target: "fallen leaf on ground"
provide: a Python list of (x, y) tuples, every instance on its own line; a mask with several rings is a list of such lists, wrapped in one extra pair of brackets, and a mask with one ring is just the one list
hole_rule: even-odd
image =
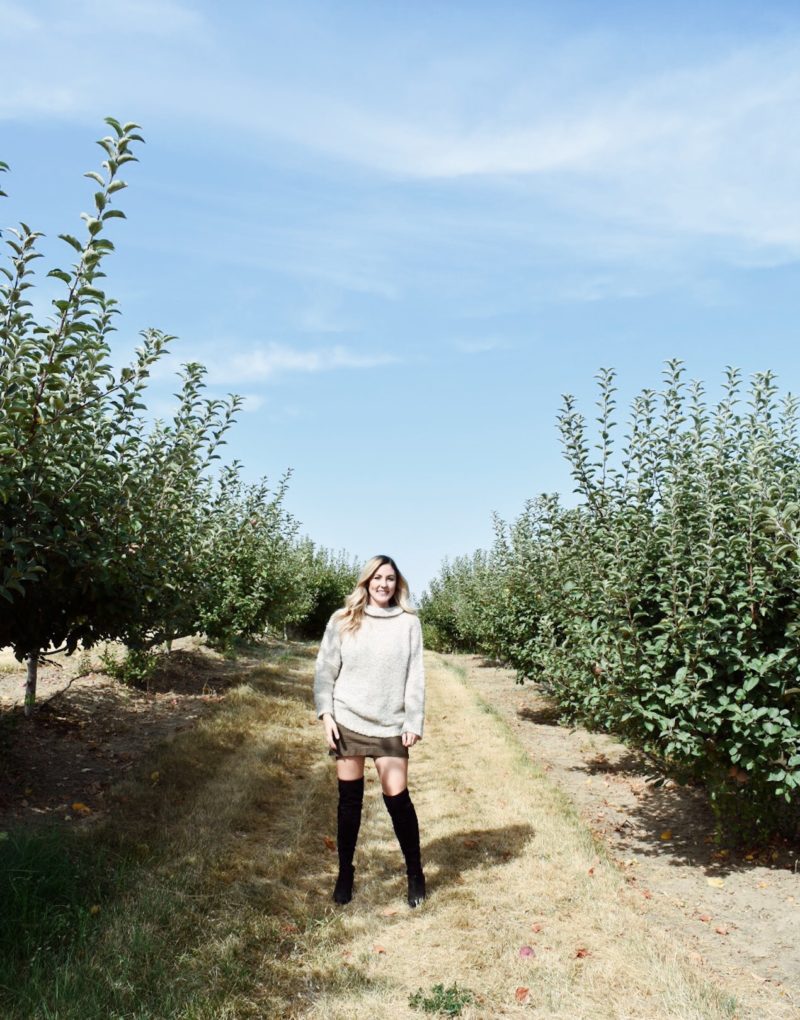
[(71, 806), (72, 811), (78, 814), (84, 815), (88, 815), (92, 813), (92, 809), (87, 805), (81, 802), (74, 802)]
[(520, 986), (515, 990), (515, 999), (518, 1003), (523, 1004), (529, 1002), (530, 998), (529, 988)]
[(336, 843), (334, 839), (329, 836), (324, 836), (324, 843), (326, 847), (329, 851), (336, 851)]
[(539, 922), (531, 924), (531, 930), (535, 933), (540, 933), (543, 929), (543, 925)]
[(588, 875), (590, 876), (594, 876), (594, 867), (590, 867), (588, 870)]
[(716, 888), (720, 888), (724, 887), (724, 879), (717, 877), (710, 877), (706, 879), (708, 885)]
[(576, 958), (584, 958), (590, 955), (590, 951), (584, 947), (581, 947), (576, 950), (575, 955)]
[(90, 907), (90, 914), (94, 916), (100, 913), (101, 909), (100, 905), (95, 904)]
[(398, 912), (398, 910), (394, 908), (387, 908), (382, 911), (382, 915), (387, 917), (396, 915)]
[(150, 778), (153, 784), (155, 784), (159, 781), (160, 777), (159, 771), (154, 771), (150, 773)]
[(375, 945), (373, 948), (375, 953), (380, 954), (386, 954), (386, 948), (380, 945)]
[(702, 922), (706, 923), (710, 922), (711, 918), (711, 916), (707, 914), (701, 914), (698, 919)]
[(721, 935), (725, 935), (729, 934), (729, 929), (724, 925), (719, 925), (715, 927), (715, 932)]
[(648, 889), (644, 888), (646, 889), (641, 890), (643, 897), (649, 900), (652, 899), (652, 892)]
[(535, 952), (533, 948), (527, 945), (523, 945), (519, 950), (519, 956), (522, 958), (530, 958), (535, 957)]
[(672, 840), (672, 830), (663, 830), (660, 835), (660, 839), (663, 841)]

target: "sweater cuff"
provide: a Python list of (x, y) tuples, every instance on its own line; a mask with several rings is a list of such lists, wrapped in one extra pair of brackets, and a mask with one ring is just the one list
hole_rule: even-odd
[(319, 698), (317, 702), (316, 709), (317, 719), (321, 719), (324, 714), (334, 715), (333, 708), (332, 698)]
[(423, 723), (422, 719), (414, 719), (406, 718), (403, 723), (403, 728), (402, 732), (408, 732), (416, 734), (421, 739), (423, 735)]

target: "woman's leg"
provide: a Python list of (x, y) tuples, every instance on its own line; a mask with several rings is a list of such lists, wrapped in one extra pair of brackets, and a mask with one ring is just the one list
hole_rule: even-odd
[(364, 787), (364, 757), (355, 757), (340, 758), (336, 760), (339, 796), (337, 812), (337, 846), (339, 861), (339, 871), (333, 895), (335, 902), (345, 904), (352, 899), (354, 876), (353, 860), (361, 821)]
[(408, 759), (388, 757), (375, 758), (376, 767), (382, 784), (384, 801), (391, 818), (396, 835), (405, 859), (408, 884), (408, 903), (413, 908), (420, 904), (426, 897), (425, 881), (421, 863), (420, 836), (417, 816), (407, 788)]

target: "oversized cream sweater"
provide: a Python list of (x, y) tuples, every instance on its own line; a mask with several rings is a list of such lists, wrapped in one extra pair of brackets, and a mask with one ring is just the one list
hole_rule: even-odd
[(358, 733), (371, 736), (396, 736), (408, 731), (422, 737), (425, 696), (421, 628), (418, 617), (397, 606), (384, 608), (367, 604), (359, 631), (341, 634), (339, 626), (340, 610), (333, 614), (327, 626), (316, 661), (314, 695), (317, 717), (329, 712), (337, 722)]

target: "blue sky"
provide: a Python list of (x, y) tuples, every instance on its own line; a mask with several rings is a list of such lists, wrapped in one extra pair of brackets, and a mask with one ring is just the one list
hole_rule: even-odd
[(22, 220), (47, 233), (48, 262), (68, 261), (57, 233), (77, 231), (92, 190), (81, 174), (99, 164), (104, 115), (139, 122), (147, 139), (120, 203), (129, 219), (115, 223), (107, 289), (123, 307), (115, 354), (122, 362), (144, 327), (155, 326), (180, 338), (152, 383), (151, 405), (166, 414), (179, 363), (197, 359), (207, 364), (210, 393), (239, 392), (248, 399), (227, 447), (253, 478), (294, 469), (287, 505), (317, 542), (365, 558), (377, 551), (393, 553), (418, 592), (447, 557), (490, 543), (492, 511), (513, 517), (528, 496), (572, 489), (554, 426), (562, 392), (572, 392), (591, 415), (595, 374), (602, 365), (618, 369), (622, 406), (642, 387), (658, 385), (664, 360), (677, 356), (714, 391), (726, 365), (777, 371), (782, 388), (797, 391), (800, 221), (800, 7), (796, 3), (380, 2), (228, 2), (0, 0), (0, 158), (9, 162), (0, 225)]

